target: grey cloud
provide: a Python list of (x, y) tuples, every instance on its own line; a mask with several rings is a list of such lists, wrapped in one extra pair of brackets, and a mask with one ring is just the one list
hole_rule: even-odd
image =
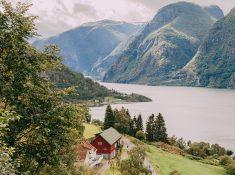
[(73, 13), (78, 14), (82, 14), (88, 17), (92, 18), (96, 18), (98, 16), (96, 10), (93, 6), (86, 4), (78, 3), (76, 2), (73, 7)]

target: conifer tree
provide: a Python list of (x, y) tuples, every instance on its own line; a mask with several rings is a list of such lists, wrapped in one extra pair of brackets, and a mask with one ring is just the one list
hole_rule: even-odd
[(136, 127), (137, 133), (139, 131), (143, 131), (143, 122), (141, 114), (139, 114), (136, 121)]
[(131, 120), (130, 129), (130, 134), (131, 136), (135, 136), (137, 131), (137, 124), (136, 126), (137, 122), (136, 116), (133, 116), (135, 117)]
[(115, 121), (115, 117), (112, 109), (110, 105), (108, 105), (106, 109), (104, 122), (103, 129), (107, 129), (114, 126)]
[(151, 115), (151, 117), (150, 115), (146, 124), (146, 139), (149, 141), (154, 141), (154, 132), (155, 134), (154, 129), (154, 114)]
[(156, 118), (154, 122), (154, 140), (156, 141), (165, 142), (166, 144), (168, 136), (167, 134), (167, 130), (166, 128), (164, 119), (161, 113), (159, 113), (159, 114)]

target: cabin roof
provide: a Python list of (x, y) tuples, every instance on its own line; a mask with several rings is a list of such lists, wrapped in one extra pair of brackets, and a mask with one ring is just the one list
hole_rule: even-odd
[(110, 128), (105, 130), (99, 134), (102, 138), (106, 140), (110, 145), (114, 144), (117, 140), (118, 142), (118, 139), (120, 139), (122, 135), (116, 130), (114, 128), (110, 127)]
[(96, 148), (89, 143), (90, 142), (85, 141), (81, 143), (76, 146), (75, 151), (78, 153), (80, 161), (81, 160), (85, 160), (86, 156), (88, 151), (93, 150), (97, 151), (96, 150)]

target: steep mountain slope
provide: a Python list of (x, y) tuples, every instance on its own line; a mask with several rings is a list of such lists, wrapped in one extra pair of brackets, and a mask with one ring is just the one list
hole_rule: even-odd
[(210, 5), (212, 6), (204, 7), (204, 8), (210, 15), (217, 19), (220, 19), (224, 17), (224, 13), (223, 12), (219, 7), (215, 5)]
[[(138, 35), (139, 31), (138, 29), (138, 31), (126, 39), (121, 42), (110, 54), (103, 59), (97, 62), (93, 67), (91, 71), (91, 75), (99, 79), (103, 79), (104, 76), (107, 71), (112, 65), (121, 55), (129, 46), (134, 40), (137, 35)], [(144, 25), (143, 26), (144, 28)]]
[(230, 13), (227, 16), (216, 22), (212, 29), (210, 31), (208, 36), (201, 45), (197, 53), (193, 59), (181, 70), (175, 75), (176, 80), (174, 83), (179, 85), (200, 86), (205, 87), (228, 88), (235, 88), (235, 8), (234, 7)]
[(182, 68), (192, 59), (205, 35), (211, 27), (216, 19), (201, 7), (195, 4), (186, 2), (178, 2), (167, 6), (160, 9), (156, 15), (150, 23), (148, 23), (142, 31), (129, 46), (129, 47), (120, 57), (107, 72), (104, 77), (104, 81), (115, 82), (130, 83), (159, 84), (163, 81), (173, 72)]
[(76, 28), (63, 33), (57, 36), (52, 37), (47, 39), (35, 41), (33, 44), (35, 46), (39, 49), (43, 49), (45, 45), (54, 44), (58, 45), (61, 49), (61, 53), (64, 58), (64, 64), (76, 71), (87, 73), (91, 70), (94, 64), (100, 59), (102, 59), (112, 52), (116, 47), (119, 43), (126, 39), (132, 34), (138, 30), (139, 26), (123, 22), (117, 22), (109, 20), (104, 20), (92, 23), (88, 23)]

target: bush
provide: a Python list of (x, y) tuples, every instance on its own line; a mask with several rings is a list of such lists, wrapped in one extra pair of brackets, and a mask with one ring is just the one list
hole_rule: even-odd
[(234, 152), (231, 150), (227, 150), (226, 153), (228, 156), (232, 156)]
[(220, 159), (220, 163), (219, 161), (220, 165), (226, 166), (230, 164), (231, 164), (232, 160), (229, 156), (221, 156)]
[(93, 119), (91, 123), (95, 125), (103, 127), (101, 126), (103, 126), (103, 122), (97, 119)]
[(136, 138), (140, 140), (145, 140), (146, 138), (146, 134), (142, 131), (138, 131), (136, 134)]
[(234, 162), (232, 163), (231, 164), (227, 166), (227, 170), (229, 174), (230, 175), (235, 175), (235, 163)]
[(182, 175), (177, 171), (175, 170), (171, 172), (170, 171), (169, 175)]

